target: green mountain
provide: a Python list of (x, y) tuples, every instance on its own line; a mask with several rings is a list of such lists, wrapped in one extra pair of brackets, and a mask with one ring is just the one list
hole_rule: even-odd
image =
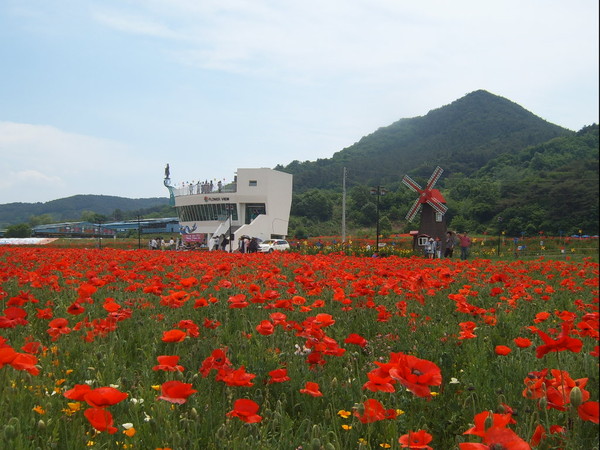
[(127, 212), (131, 212), (143, 214), (169, 205), (169, 198), (154, 198), (132, 199), (114, 196), (98, 195), (76, 195), (69, 197), (46, 202), (28, 203), (17, 202), (0, 205), (0, 227), (29, 222), (33, 216), (43, 216), (49, 218), (52, 222), (75, 221), (80, 220), (84, 212), (91, 212), (109, 217), (122, 213), (125, 217)]
[(435, 166), (440, 165), (445, 171), (445, 177), (456, 172), (470, 175), (499, 155), (516, 152), (528, 146), (539, 144), (556, 137), (573, 135), (574, 132), (545, 121), (511, 101), (479, 89), (450, 104), (434, 110), (421, 117), (402, 119), (363, 138), (354, 144), (334, 154), (332, 158), (301, 162), (294, 161), (286, 166), (276, 166), (280, 170), (294, 174), (294, 192), (300, 193), (313, 188), (341, 188), (342, 169), (346, 167), (354, 183), (376, 185), (396, 182), (406, 174), (428, 177)]

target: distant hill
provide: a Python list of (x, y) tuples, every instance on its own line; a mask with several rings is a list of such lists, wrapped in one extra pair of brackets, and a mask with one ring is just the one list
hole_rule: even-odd
[(342, 169), (347, 168), (353, 183), (374, 185), (398, 181), (405, 174), (428, 176), (436, 165), (441, 165), (445, 171), (445, 176), (458, 172), (468, 175), (478, 170), (494, 158), (505, 153), (514, 153), (526, 147), (543, 143), (555, 137), (573, 135), (574, 131), (549, 123), (511, 101), (483, 90), (478, 90), (420, 117), (402, 119), (388, 126), (381, 128), (350, 146), (336, 153), (331, 158), (308, 162), (294, 161), (286, 166), (276, 166), (280, 170), (294, 174), (294, 192), (298, 193), (313, 188), (340, 188)]
[(98, 214), (110, 216), (118, 209), (122, 212), (143, 211), (168, 205), (170, 200), (166, 197), (132, 199), (115, 196), (97, 195), (77, 195), (47, 202), (27, 203), (18, 202), (0, 205), (0, 226), (4, 226), (28, 222), (32, 216), (50, 215), (55, 222), (72, 221), (80, 220), (83, 211), (92, 211)]

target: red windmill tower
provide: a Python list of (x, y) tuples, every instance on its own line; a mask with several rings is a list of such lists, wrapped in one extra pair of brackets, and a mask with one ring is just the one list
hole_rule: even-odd
[(419, 231), (419, 236), (426, 235), (433, 238), (439, 237), (443, 244), (445, 239), (446, 227), (445, 214), (447, 210), (446, 201), (438, 189), (434, 189), (434, 185), (438, 180), (443, 172), (442, 168), (438, 166), (434, 171), (428, 181), (424, 189), (406, 174), (402, 181), (408, 187), (419, 195), (407, 213), (406, 218), (409, 222), (413, 221), (419, 211), (421, 212)]

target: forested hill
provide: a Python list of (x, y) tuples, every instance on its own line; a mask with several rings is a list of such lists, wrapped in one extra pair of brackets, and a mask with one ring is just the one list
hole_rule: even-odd
[(29, 222), (33, 216), (47, 216), (48, 222), (73, 221), (79, 220), (86, 211), (102, 215), (113, 217), (121, 212), (126, 219), (126, 212), (138, 211), (142, 214), (158, 207), (168, 206), (169, 201), (167, 197), (132, 199), (115, 196), (97, 195), (76, 195), (69, 197), (46, 202), (28, 203), (18, 202), (0, 205), (0, 226)]
[(276, 166), (280, 170), (294, 174), (294, 191), (298, 193), (315, 188), (340, 188), (342, 168), (346, 167), (352, 174), (353, 181), (360, 184), (376, 184), (397, 182), (406, 172), (415, 176), (428, 176), (437, 164), (444, 168), (446, 176), (458, 172), (469, 175), (480, 169), (492, 159), (504, 153), (514, 153), (526, 147), (542, 143), (556, 137), (572, 135), (572, 131), (547, 122), (513, 102), (483, 90), (478, 90), (420, 117), (402, 119), (361, 139), (356, 143), (334, 154), (332, 158), (301, 162), (296, 160), (286, 166)]

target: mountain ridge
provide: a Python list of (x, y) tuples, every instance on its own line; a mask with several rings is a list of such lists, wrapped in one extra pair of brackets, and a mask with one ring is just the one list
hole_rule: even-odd
[(90, 211), (102, 215), (112, 214), (115, 210), (128, 211), (146, 210), (169, 205), (168, 197), (157, 197), (133, 199), (124, 197), (106, 195), (84, 194), (78, 194), (68, 197), (42, 202), (29, 203), (21, 202), (14, 202), (0, 205), (0, 226), (5, 226), (28, 222), (32, 216), (50, 215), (55, 222), (78, 220), (84, 211)]
[(516, 152), (527, 146), (539, 144), (556, 137), (569, 135), (575, 132), (551, 123), (537, 116), (514, 102), (483, 90), (476, 90), (447, 105), (431, 110), (423, 116), (401, 119), (387, 126), (381, 127), (350, 146), (334, 153), (331, 158), (301, 162), (296, 160), (286, 166), (278, 165), (278, 169), (294, 174), (294, 192), (302, 192), (313, 187), (331, 188), (335, 186), (333, 180), (338, 180), (343, 166), (354, 172), (358, 183), (371, 184), (388, 183), (401, 177), (405, 174), (424, 175), (437, 165), (441, 165), (448, 174), (458, 171), (468, 174), (475, 172), (491, 159), (505, 152)]

